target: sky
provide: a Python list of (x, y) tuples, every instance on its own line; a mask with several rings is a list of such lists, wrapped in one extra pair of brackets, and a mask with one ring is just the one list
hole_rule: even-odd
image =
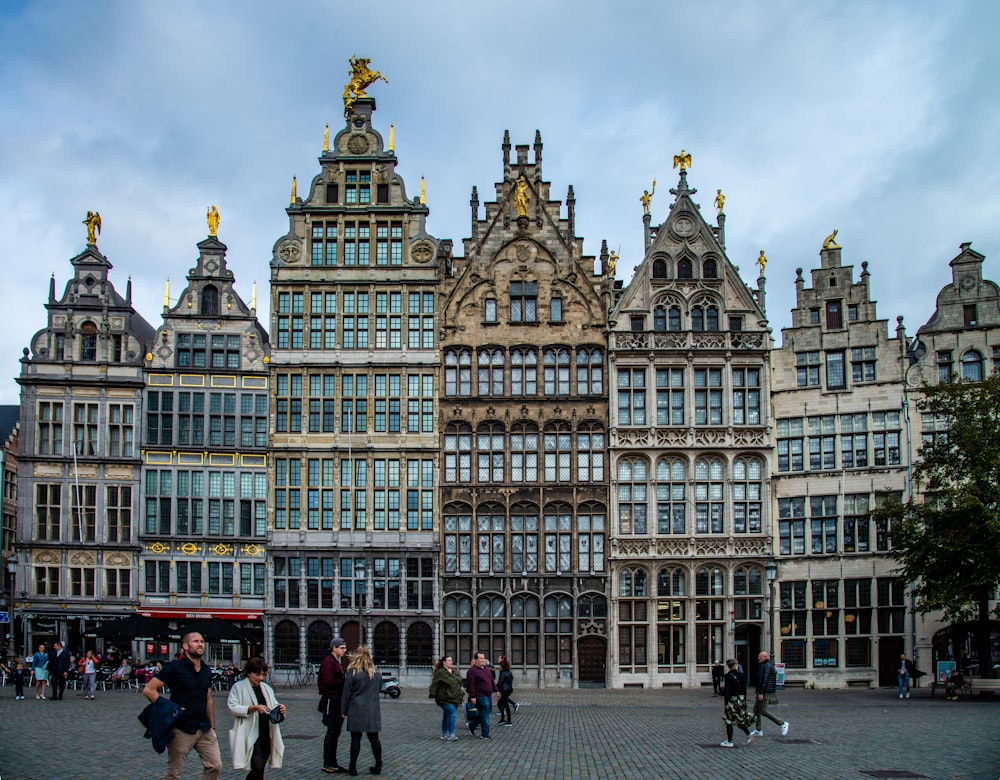
[(299, 194), (318, 171), (324, 124), (334, 133), (344, 125), (342, 95), (352, 54), (367, 57), (389, 80), (368, 90), (378, 105), (373, 122), (386, 138), (393, 122), (399, 172), (412, 198), (426, 176), (429, 234), (454, 240), (456, 256), (470, 231), (472, 186), (487, 201), (502, 175), (502, 138), (509, 129), (512, 145), (533, 143), (536, 128), (543, 139), (543, 175), (559, 200), (574, 186), (577, 228), (586, 254), (599, 255), (602, 239), (621, 254), (616, 275), (627, 283), (643, 254), (641, 193), (658, 180), (651, 208), (654, 225), (665, 220), (677, 180), (672, 157), (683, 149), (692, 155), (689, 183), (710, 222), (716, 188), (725, 192), (727, 255), (753, 285), (758, 251), (767, 251), (767, 313), (777, 340), (793, 309), (795, 268), (817, 268), (822, 240), (836, 228), (845, 266), (868, 261), (872, 294), (891, 332), (900, 314), (910, 335), (932, 316), (936, 293), (951, 280), (949, 263), (966, 240), (987, 257), (983, 275), (1000, 282), (1000, 46), (1000, 4), (994, 2), (713, 0), (656, 2), (571, 0), (342, 3), (331, 0), (160, 2), (141, 0), (4, 0), (0, 5), (0, 249), (7, 278), (0, 314), (0, 403), (18, 403), (21, 352), (46, 324), (45, 303), (52, 274), (60, 297), (72, 270), (68, 260), (86, 248), (86, 211), (100, 211), (104, 226), (97, 245), (112, 263), (111, 280), (121, 294), (132, 277), (134, 306), (155, 327), (160, 326), (165, 279), (175, 299), (207, 233), (205, 209), (216, 203), (236, 289), (247, 302), (256, 279), (261, 323), (269, 329), (267, 287), (272, 246), (286, 231), (291, 178), (298, 176)]

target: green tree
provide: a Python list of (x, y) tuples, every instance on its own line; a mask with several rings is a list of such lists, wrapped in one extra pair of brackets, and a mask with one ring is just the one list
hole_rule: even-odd
[(1000, 377), (996, 374), (980, 383), (962, 382), (925, 388), (917, 407), (924, 414), (936, 414), (943, 420), (946, 431), (922, 445), (914, 476), (921, 489), (921, 498), (903, 504), (891, 500), (874, 511), (874, 518), (890, 522), (893, 551), (903, 578), (914, 583), (917, 612), (942, 611), (949, 622), (978, 621), (977, 644), (981, 675), (991, 675), (989, 635), (990, 601), (1000, 584)]

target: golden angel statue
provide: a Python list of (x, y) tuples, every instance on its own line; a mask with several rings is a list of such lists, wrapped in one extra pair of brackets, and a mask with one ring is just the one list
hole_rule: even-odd
[(608, 275), (614, 278), (616, 270), (616, 265), (619, 256), (614, 249), (610, 253), (608, 264)]
[(714, 204), (719, 214), (723, 213), (726, 199), (726, 196), (722, 193), (721, 189), (717, 189), (717, 194), (714, 200)]
[(652, 186), (651, 190), (644, 190), (643, 195), (640, 196), (640, 200), (643, 206), (644, 214), (648, 214), (650, 211), (650, 205), (651, 199), (655, 193), (656, 180), (652, 180)]
[(88, 245), (96, 245), (96, 234), (101, 233), (101, 217), (99, 212), (88, 211), (86, 217), (83, 222), (87, 227), (87, 241)]
[(835, 229), (831, 234), (824, 239), (822, 246), (823, 249), (833, 249), (840, 248), (840, 245), (836, 243), (835, 239), (839, 230)]
[(220, 221), (220, 215), (217, 206), (213, 205), (208, 208), (207, 219), (209, 230), (209, 236), (216, 237)]
[(514, 199), (518, 217), (528, 217), (529, 189), (527, 179), (522, 173), (516, 184)]
[(765, 268), (767, 264), (767, 258), (763, 249), (759, 253), (756, 263), (759, 268), (761, 274), (763, 275)]
[(691, 155), (682, 149), (679, 155), (674, 155), (673, 160), (673, 166), (675, 169), (679, 167), (682, 172), (688, 168), (691, 167), (692, 161)]
[(351, 67), (349, 84), (345, 85), (343, 96), (345, 108), (345, 116), (349, 114), (351, 108), (357, 99), (367, 97), (365, 89), (373, 84), (376, 80), (381, 80), (388, 84), (388, 80), (378, 71), (373, 71), (369, 68), (370, 58), (360, 58), (352, 55), (349, 59)]

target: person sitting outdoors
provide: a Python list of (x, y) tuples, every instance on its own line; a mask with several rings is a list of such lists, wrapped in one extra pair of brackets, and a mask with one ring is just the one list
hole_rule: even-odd
[(112, 673), (111, 680), (115, 683), (121, 683), (126, 682), (130, 679), (132, 672), (132, 668), (128, 661), (131, 659), (123, 659), (120, 666)]
[(964, 676), (960, 670), (956, 667), (952, 672), (946, 683), (945, 690), (947, 698), (952, 701), (957, 701), (960, 693), (965, 684)]

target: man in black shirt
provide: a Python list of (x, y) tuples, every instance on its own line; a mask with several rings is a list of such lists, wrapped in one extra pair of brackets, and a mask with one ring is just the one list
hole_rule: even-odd
[(174, 736), (168, 744), (168, 764), (166, 780), (177, 780), (181, 778), (186, 758), (193, 747), (198, 752), (203, 764), (202, 780), (217, 780), (222, 767), (221, 757), (215, 729), (214, 707), (211, 691), (211, 671), (202, 661), (206, 644), (200, 633), (188, 633), (182, 639), (183, 657), (168, 664), (147, 683), (142, 692), (153, 704), (157, 701), (165, 684), (169, 686), (171, 701), (182, 708), (182, 713), (177, 717), (173, 728)]

